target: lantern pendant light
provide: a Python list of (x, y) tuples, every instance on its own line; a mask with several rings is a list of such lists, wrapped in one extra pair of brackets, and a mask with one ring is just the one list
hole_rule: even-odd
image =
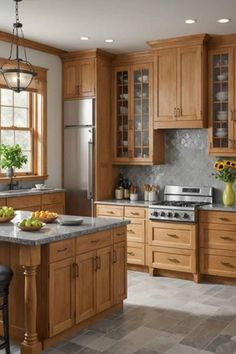
[[(8, 62), (3, 65), (0, 70), (3, 76), (5, 81), (8, 88), (18, 93), (22, 91), (26, 90), (31, 83), (34, 77), (37, 75), (32, 65), (28, 62), (27, 58), (26, 51), (24, 44), (24, 36), (22, 28), (23, 26), (19, 20), (18, 3), (23, 0), (12, 0), (16, 2), (15, 9), (16, 21), (13, 25), (13, 34), (10, 51), (10, 55), (8, 59)], [(20, 52), (19, 43), (20, 39), (23, 49), (24, 59), (20, 57)], [(13, 53), (14, 49), (15, 45), (15, 57)], [(19, 36), (19, 35), (21, 35), (21, 40)]]

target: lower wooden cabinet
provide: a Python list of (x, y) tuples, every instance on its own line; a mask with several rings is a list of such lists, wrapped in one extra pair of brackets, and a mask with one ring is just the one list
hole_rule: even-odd
[(199, 216), (200, 225), (199, 229), (200, 249), (200, 273), (202, 274), (232, 278), (236, 278), (236, 214), (233, 212), (211, 211), (200, 211)]
[(74, 258), (69, 258), (50, 264), (49, 269), (49, 332), (49, 336), (53, 336), (73, 326), (74, 320), (74, 298), (75, 300), (73, 277), (73, 270)]
[[(126, 257), (127, 253), (126, 242), (124, 235), (126, 235), (126, 226), (112, 230), (104, 231), (74, 239), (61, 241), (55, 243), (48, 246), (49, 263), (49, 336), (53, 336), (83, 321), (92, 317), (98, 313), (106, 310), (117, 304), (121, 303), (127, 296), (127, 274)], [(71, 257), (71, 250), (73, 244), (73, 257)]]
[(127, 245), (127, 260), (128, 264), (144, 265), (145, 263), (145, 245), (141, 243), (137, 242), (129, 242), (128, 240)]

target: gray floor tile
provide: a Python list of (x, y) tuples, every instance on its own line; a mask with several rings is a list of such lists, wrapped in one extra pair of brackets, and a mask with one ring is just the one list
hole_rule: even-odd
[(60, 346), (58, 346), (58, 349), (63, 352), (69, 354), (75, 354), (79, 352), (80, 350), (84, 348), (84, 347), (78, 344), (68, 341), (64, 343)]

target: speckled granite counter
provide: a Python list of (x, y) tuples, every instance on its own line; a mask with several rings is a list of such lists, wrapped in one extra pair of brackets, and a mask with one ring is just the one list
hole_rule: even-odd
[[(57, 221), (53, 223), (46, 224), (41, 230), (32, 232), (20, 230), (16, 225), (19, 221), (30, 216), (31, 212), (21, 211), (16, 211), (16, 217), (12, 221), (8, 223), (4, 223), (0, 224), (0, 241), (15, 243), (34, 246), (39, 245), (46, 244), (61, 240), (84, 235), (101, 231), (119, 227), (130, 223), (129, 221), (125, 220), (98, 218), (82, 217), (84, 221), (81, 225), (75, 225), (71, 226), (60, 225)], [(69, 216), (63, 216), (68, 218)]]
[(32, 195), (39, 195), (47, 193), (65, 192), (67, 190), (60, 188), (47, 188), (39, 190), (35, 189), (37, 188), (33, 188), (31, 189), (25, 189), (13, 190), (9, 191), (9, 190), (0, 191), (0, 198), (5, 198), (16, 197)]
[(112, 200), (95, 201), (95, 204), (113, 205), (128, 206), (146, 207), (149, 207), (149, 205), (152, 205), (156, 203), (157, 202), (152, 202), (141, 200), (136, 201), (124, 200), (110, 199)]
[(206, 205), (199, 207), (199, 210), (217, 211), (232, 212), (236, 212), (236, 204), (235, 204), (232, 206), (227, 207), (222, 204), (213, 204), (211, 205)]

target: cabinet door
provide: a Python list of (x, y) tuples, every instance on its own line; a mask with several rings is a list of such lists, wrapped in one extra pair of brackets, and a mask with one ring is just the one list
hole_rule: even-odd
[(201, 100), (202, 82), (202, 63), (201, 46), (195, 47), (184, 47), (178, 49), (177, 76), (177, 84), (178, 82), (177, 91), (177, 120), (193, 121), (198, 120), (202, 120), (202, 104)]
[(80, 98), (89, 97), (93, 97), (95, 94), (95, 59), (91, 58), (89, 59), (81, 59), (78, 63), (78, 72), (79, 86), (78, 90), (79, 96)]
[[(65, 209), (64, 205), (60, 204), (43, 204), (42, 207), (43, 210), (46, 210), (57, 213), (58, 214), (65, 214)], [(39, 210), (38, 208), (37, 210)]]
[(153, 93), (152, 78), (153, 74), (152, 69), (152, 64), (144, 64), (142, 65), (132, 66), (132, 80), (131, 95), (132, 99), (131, 104), (131, 113), (132, 127), (133, 133), (131, 137), (131, 142), (133, 154), (133, 158), (141, 162), (150, 159), (152, 154), (152, 120), (149, 118), (152, 117), (152, 91)]
[(125, 242), (120, 242), (114, 245), (114, 302), (115, 304), (119, 303), (127, 297), (127, 264), (126, 266), (127, 253), (126, 242), (124, 241)]
[(78, 80), (77, 69), (77, 61), (74, 61), (70, 62), (65, 62), (64, 65), (64, 98), (74, 98), (78, 97), (79, 91), (78, 92), (79, 87), (78, 84), (79, 84)]
[(95, 315), (96, 311), (96, 251), (93, 251), (77, 256), (76, 261), (77, 265), (76, 290), (76, 324), (86, 319)]
[(236, 118), (234, 108), (234, 65), (233, 67), (234, 59), (234, 54), (233, 49), (224, 48), (219, 50), (211, 50), (209, 53), (209, 116), (210, 119), (209, 124), (209, 152), (211, 155), (222, 156), (234, 156), (236, 153), (236, 142), (234, 133), (235, 129), (235, 120)]
[(103, 311), (112, 306), (113, 302), (113, 247), (109, 246), (101, 249), (97, 251), (97, 272), (96, 280), (97, 288), (96, 286), (97, 292), (97, 312)]
[(49, 320), (50, 318), (49, 327), (49, 336), (53, 336), (71, 327), (74, 323), (74, 290), (73, 268), (74, 258), (70, 258), (60, 261), (50, 264), (49, 269)]
[(114, 94), (113, 101), (114, 99), (114, 107), (113, 111), (114, 117), (113, 121), (114, 121), (114, 144), (113, 161), (119, 161), (128, 162), (130, 157), (132, 157), (133, 153), (130, 139), (132, 131), (132, 122), (130, 119), (130, 71), (129, 67), (120, 67), (116, 68), (113, 74)]
[[(154, 73), (156, 82), (155, 83), (154, 95), (155, 115), (154, 121), (158, 122), (165, 121), (172, 121), (176, 119), (177, 111), (176, 112), (177, 106), (176, 98), (177, 96), (177, 85), (176, 81), (177, 77), (177, 55), (176, 49), (172, 49), (168, 50), (163, 50), (159, 51), (156, 57), (155, 71)], [(160, 124), (155, 127), (166, 127)]]

